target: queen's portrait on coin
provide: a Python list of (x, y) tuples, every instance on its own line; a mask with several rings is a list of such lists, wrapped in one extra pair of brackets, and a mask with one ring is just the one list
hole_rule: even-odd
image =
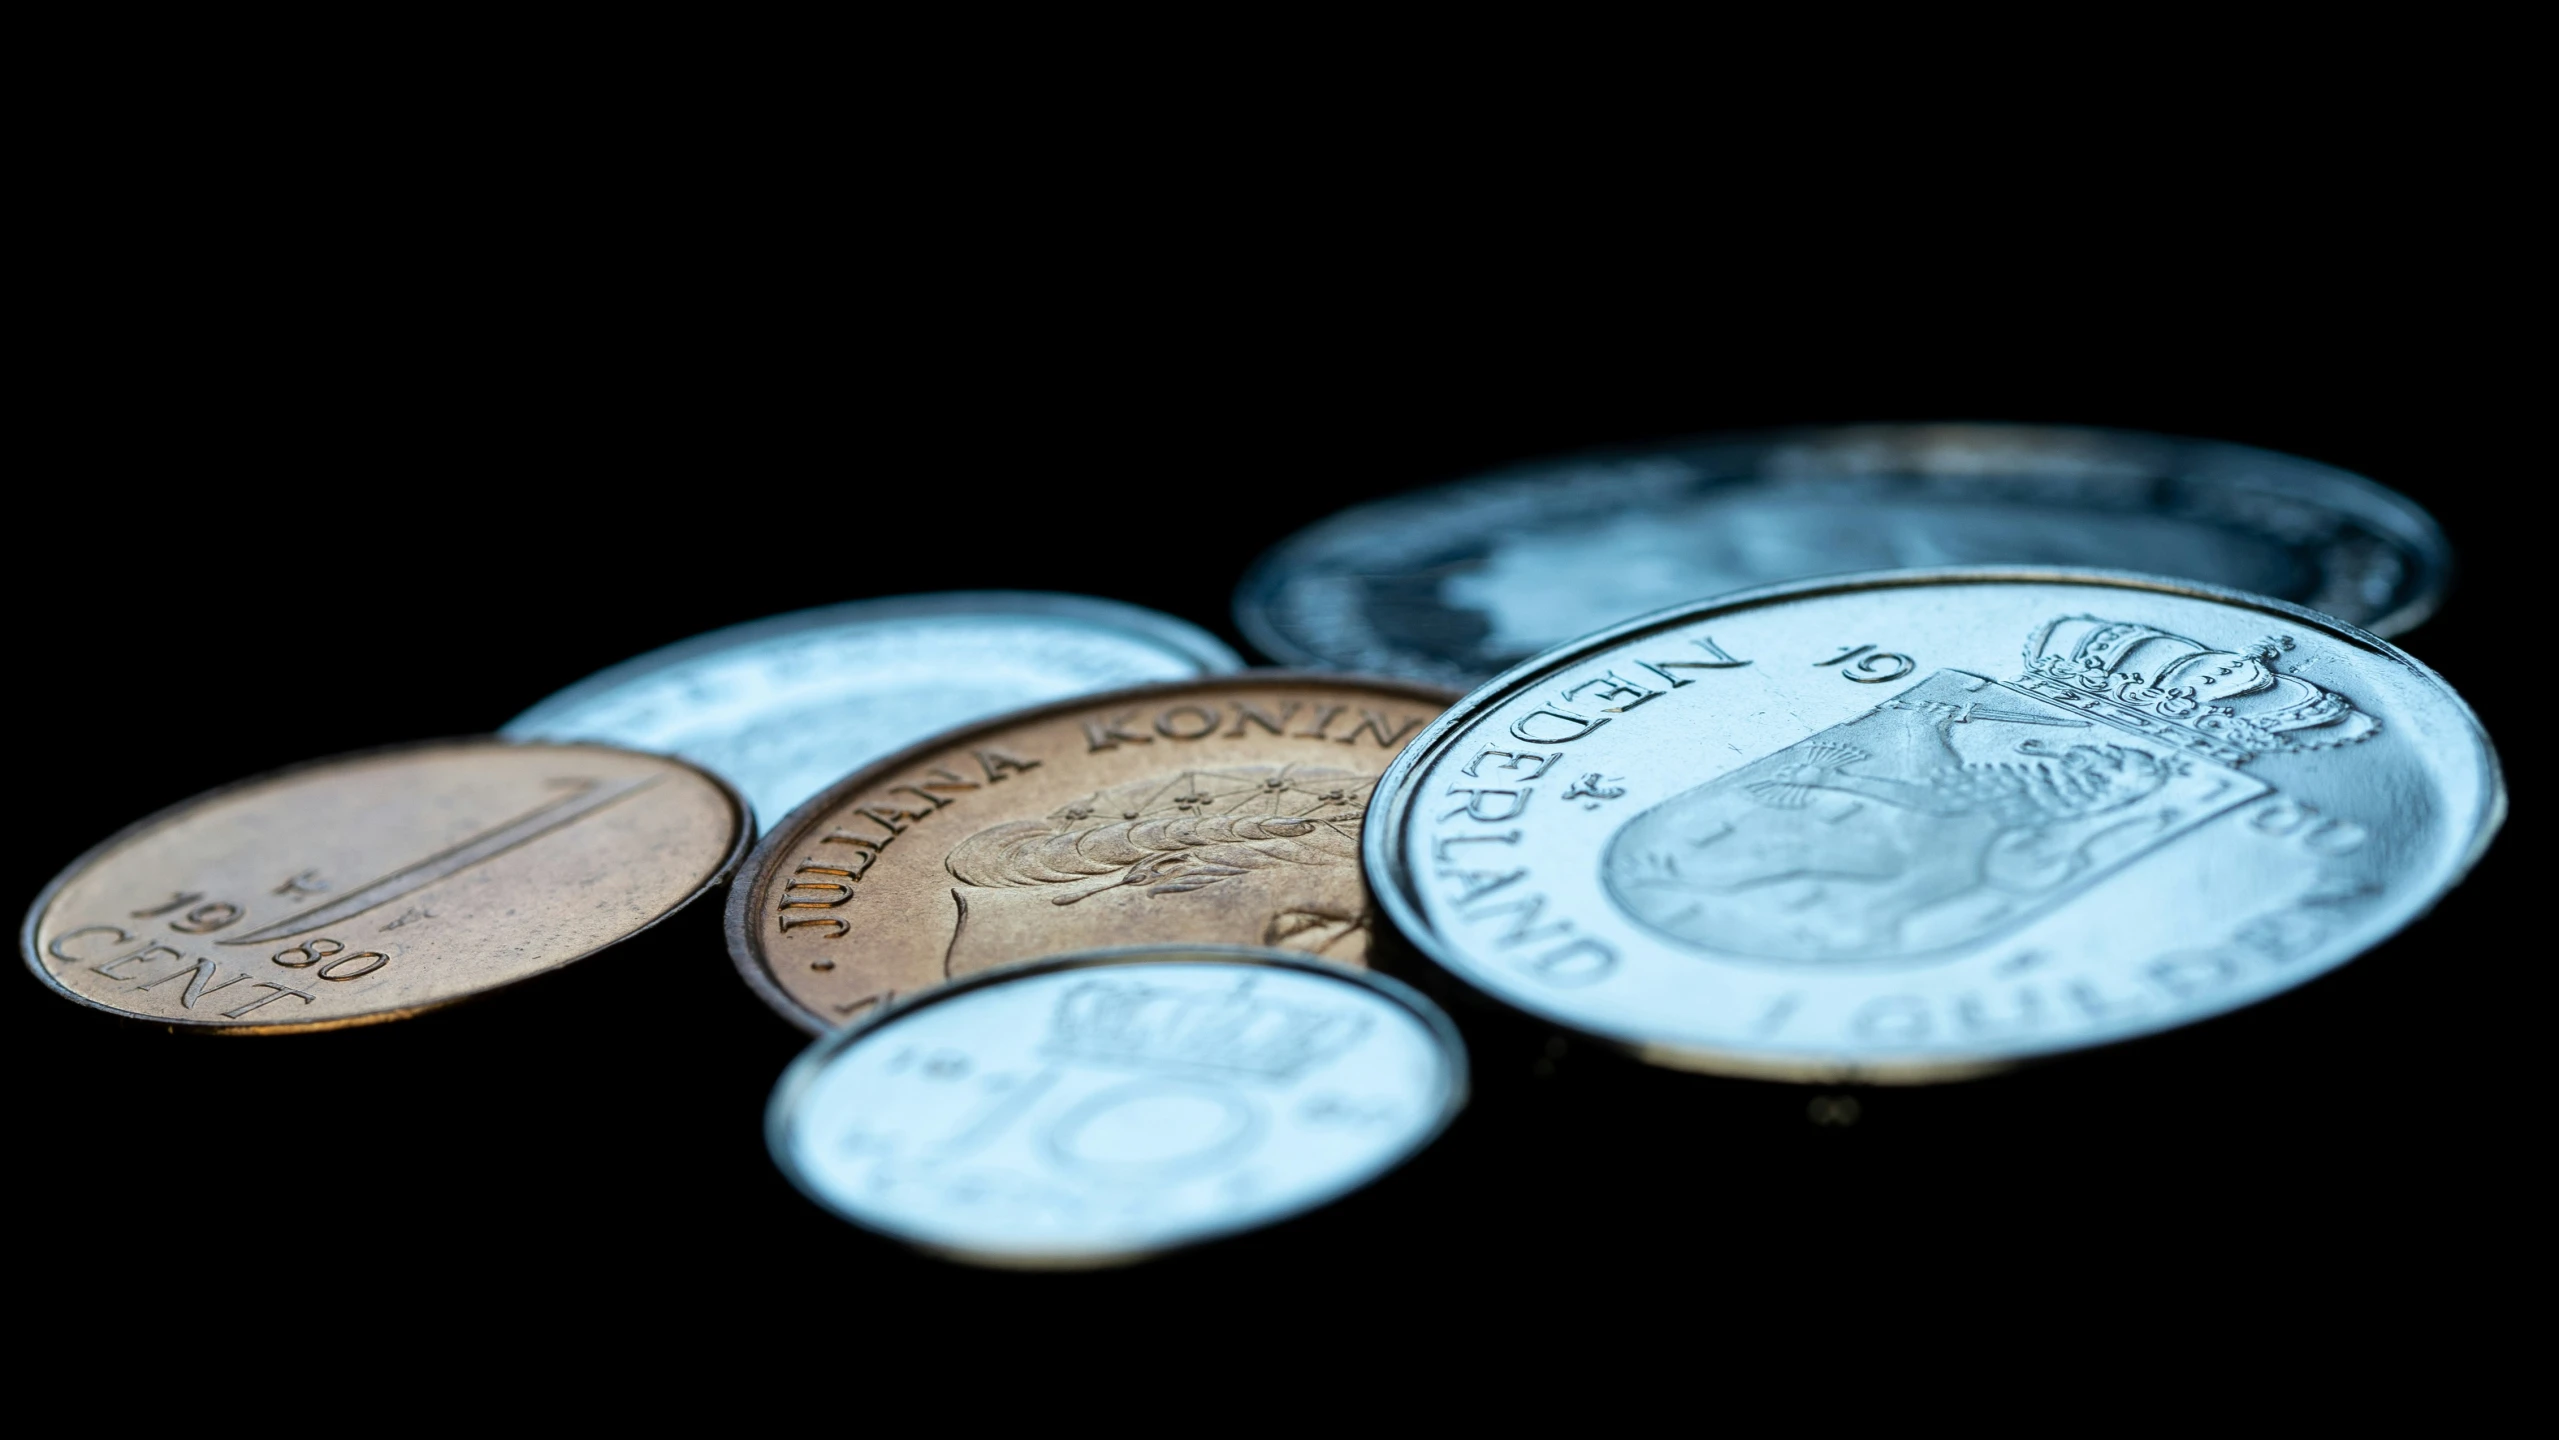
[(1176, 942), (1278, 946), (1352, 964), (1363, 963), (1370, 916), (1359, 868), (1359, 829), (1374, 777), (1349, 769), (1283, 765), (1183, 770), (1105, 789), (1057, 808), (1041, 820), (1000, 823), (966, 839), (946, 859), (956, 913), (944, 971), (954, 978), (1031, 956), (1097, 946)]

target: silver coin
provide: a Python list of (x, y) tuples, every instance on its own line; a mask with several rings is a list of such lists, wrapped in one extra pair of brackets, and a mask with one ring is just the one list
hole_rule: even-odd
[(2131, 432), (2011, 425), (1863, 425), (1703, 439), (1671, 447), (1557, 459), (1351, 508), (1283, 541), (1256, 564), (1236, 594), (1236, 620), (1250, 642), (1281, 661), (1471, 684), (1532, 654), (1637, 615), (1739, 589), (1838, 573), (1902, 567), (2022, 563), (2088, 566), (2166, 574), (2295, 601), (2389, 636), (2414, 628), (2433, 610), (2449, 577), (2450, 548), (2420, 507), (2366, 478), (2298, 457), (2230, 444)]
[(1377, 783), (1362, 858), (1387, 912), (1433, 961), (1507, 1004), (1674, 1067), (1781, 1078), (1929, 1081), (2154, 1032), (2254, 1003), (2334, 968), (2401, 928), (2451, 888), (2488, 845), (2506, 803), (2494, 752), (2468, 707), (2435, 673), (2386, 642), (2295, 605), (2145, 576), (2022, 570), (1892, 572), (1757, 591), (1634, 621), (1537, 658), (1475, 691), (1417, 738)]
[(1042, 960), (955, 983), (817, 1043), (783, 1076), (768, 1110), (767, 1139), (778, 1165), (808, 1197), (856, 1224), (954, 1258), (1008, 1267), (1070, 1268), (1118, 1263), (1262, 1225), (1320, 1206), (1373, 1180), (1425, 1147), (1465, 1104), (1465, 1052), (1446, 1016), (1401, 984), (1273, 951), (1211, 947), (1138, 947)]
[(1027, 706), (1082, 694), (1241, 669), (1241, 659), (1211, 635), (1172, 616), (1084, 596), (991, 592), (898, 597), (796, 612), (715, 631), (643, 655), (561, 690), (514, 718), (500, 732), (510, 739), (589, 740), (676, 754), (718, 773), (746, 796), (764, 825), (857, 767), (950, 728)]

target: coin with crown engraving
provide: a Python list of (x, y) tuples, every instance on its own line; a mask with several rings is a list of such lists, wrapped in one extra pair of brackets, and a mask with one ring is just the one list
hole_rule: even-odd
[(1674, 1067), (1775, 1078), (1893, 1082), (1955, 1078), (2183, 1025), (2266, 999), (2343, 964), (2396, 932), (2445, 896), (2487, 846), (2505, 811), (2497, 758), (2475, 717), (2439, 676), (2388, 643), (2296, 605), (2154, 577), (2014, 569), (1890, 572), (1768, 589), (1650, 616), (1548, 652), (1487, 683), (1420, 736), (1379, 783), (1363, 856), (1383, 907), (1430, 958), (1469, 985), (1523, 1011)]
[(231, 785), (180, 803), (103, 842), (57, 877), (31, 907), (21, 935), (25, 962), (56, 993), (90, 1008), (187, 1032), (256, 1033), (323, 1030), (403, 1018), (549, 973), (648, 928), (726, 879), (753, 835), (744, 802), (721, 781), (681, 760), (590, 744), (515, 744), (482, 739), (426, 743), (322, 760)]
[(501, 733), (517, 739), (588, 740), (682, 755), (731, 781), (768, 823), (854, 768), (953, 726), (1054, 699), (1238, 669), (1239, 657), (1208, 633), (1162, 613), (1092, 597), (1014, 592), (974, 592), (888, 598), (796, 612), (711, 632), (626, 661), (551, 696), (509, 722)]
[(1333, 1201), (1377, 1179), (1426, 1147), (1466, 1103), (1465, 1051), (1448, 1019), (1420, 995), (1393, 981), (1266, 949), (1124, 947), (990, 971), (883, 1010), (816, 1043), (782, 1078), (768, 1111), (767, 1140), (778, 1165), (810, 1199), (856, 1224), (958, 1260), (1015, 1268), (1079, 1268), (1120, 1263), (1279, 1221)]
[(2091, 566), (2167, 574), (2292, 600), (2388, 636), (2413, 628), (2434, 610), (2451, 572), (2451, 550), (2434, 521), (2415, 503), (2359, 475), (2303, 458), (2234, 444), (2123, 431), (2003, 424), (1855, 425), (1721, 437), (1537, 462), (1348, 509), (1284, 541), (1259, 561), (1236, 593), (1236, 620), (1253, 644), (1282, 663), (1332, 666), (1470, 685), (1533, 654), (1633, 616), (1743, 588), (1836, 573), (1900, 567), (2022, 563)]
[(1373, 781), (1454, 694), (1405, 681), (1260, 671), (1058, 702), (942, 735), (848, 776), (769, 828), (730, 896), (726, 923), (731, 953), (751, 985), (777, 1010), (812, 1033), (843, 1024), (888, 1001), (1002, 964), (1076, 950), (1137, 943), (1215, 943), (1274, 946), (1356, 966), (1366, 958), (1373, 918), (1358, 863), (1358, 833)]

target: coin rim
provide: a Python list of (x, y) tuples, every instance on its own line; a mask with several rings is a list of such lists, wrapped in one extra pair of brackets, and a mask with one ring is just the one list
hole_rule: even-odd
[[(2408, 634), (2437, 614), (2457, 576), (2456, 556), (2439, 522), (2420, 503), (2372, 477), (2296, 453), (2205, 437), (2111, 427), (2002, 421), (1903, 421), (1714, 432), (1654, 443), (1600, 447), (1529, 459), (1358, 503), (1308, 523), (1262, 552), (1240, 578), (1229, 605), (1233, 622), (1250, 646), (1284, 664), (1319, 667), (1336, 662), (1283, 633), (1271, 616), (1278, 579), (1321, 531), (1360, 513), (1421, 504), (1432, 497), (1505, 485), (1523, 485), (1574, 467), (1673, 456), (1704, 448), (1768, 448), (1861, 430), (1912, 430), (1957, 427), (2010, 433), (2064, 434), (2119, 444), (2168, 444), (2244, 456), (2268, 456), (2325, 473), (2285, 478), (2276, 486), (2291, 498), (2370, 521), (2417, 561), (2420, 573), (2407, 601), (2359, 628), (2386, 637)], [(2372, 505), (2370, 511), (2337, 503), (2332, 492), (2341, 490)], [(1681, 604), (1724, 598), (1710, 594)], [(1399, 653), (1423, 654), (1399, 645)]]
[(719, 651), (735, 649), (803, 631), (936, 616), (978, 615), (993, 618), (1064, 618), (1100, 624), (1147, 639), (1205, 667), (1204, 674), (1230, 673), (1246, 668), (1244, 658), (1207, 631), (1177, 617), (1126, 602), (1096, 597), (1032, 591), (955, 591), (873, 598), (786, 612), (700, 633), (616, 663), (547, 695), (499, 727), (498, 734), (509, 739), (532, 738), (527, 732), (559, 714), (646, 676)]
[[(1271, 948), (1177, 943), (1080, 950), (1000, 966), (902, 998), (849, 1025), (818, 1036), (778, 1078), (766, 1108), (765, 1137), (769, 1155), (795, 1189), (817, 1206), (865, 1231), (928, 1255), (987, 1268), (1021, 1271), (1078, 1271), (1119, 1267), (1293, 1221), (1334, 1204), (1388, 1176), (1428, 1150), (1463, 1111), (1471, 1097), (1471, 1068), (1461, 1033), (1443, 1009), (1413, 987), (1388, 976)], [(796, 1163), (790, 1143), (790, 1117), (824, 1068), (863, 1037), (914, 1012), (992, 985), (1069, 970), (1155, 963), (1215, 963), (1295, 970), (1365, 987), (1417, 1017), (1437, 1043), (1448, 1068), (1437, 1115), (1381, 1167), (1357, 1183), (1324, 1192), (1300, 1204), (1239, 1224), (1204, 1229), (1165, 1244), (1065, 1253), (991, 1251), (927, 1240), (858, 1215), (823, 1193)]]
[(914, 764), (975, 734), (1045, 720), (1070, 711), (1142, 701), (1211, 684), (1230, 684), (1239, 681), (1353, 686), (1397, 693), (1444, 708), (1458, 701), (1459, 690), (1403, 677), (1271, 668), (1250, 668), (1217, 674), (1104, 691), (1047, 702), (945, 730), (847, 774), (767, 826), (739, 871), (722, 916), (730, 959), (756, 996), (806, 1034), (824, 1035), (842, 1028), (800, 1005), (772, 973), (760, 950), (760, 931), (752, 914), (762, 878), (788, 837), (796, 836), (822, 812), (892, 771)]
[[(1475, 997), (1657, 1067), (1730, 1077), (1812, 1084), (1928, 1084), (1978, 1078), (2048, 1061), (2134, 1044), (2232, 1015), (2317, 982), (2399, 935), (2454, 890), (2486, 851), (2507, 813), (2507, 794), (2496, 749), (2468, 702), (2434, 669), (2380, 636), (2291, 602), (2170, 577), (2090, 568), (2001, 566), (1871, 571), (1761, 587), (1652, 612), (1551, 649), (1507, 669), (1467, 694), (1408, 744), (1375, 785), (1362, 835), (1362, 869), (1379, 903), (1414, 949)], [(2467, 843), (2441, 886), (2397, 913), (2352, 952), (2317, 974), (2251, 1000), (2102, 1040), (2017, 1054), (1890, 1061), (1826, 1061), (1802, 1055), (1642, 1039), (1591, 1030), (1571, 1019), (1529, 1008), (1480, 985), (1450, 958), (1463, 950), (1426, 922), (1403, 854), (1410, 809), (1403, 795), (1413, 773), (1442, 753), (1450, 738), (1499, 701), (1642, 634), (1778, 603), (1864, 591), (1984, 583), (2051, 584), (2146, 591), (2254, 609), (2294, 620), (2409, 668), (2446, 698), (2477, 740), (2482, 796)]]
[[(511, 740), (494, 734), (391, 743), (310, 759), (225, 783), (173, 803), (127, 825), (87, 849), (43, 886), (31, 904), (20, 927), (21, 959), (52, 993), (83, 1007), (137, 1025), (165, 1027), (172, 1033), (245, 1036), (330, 1032), (407, 1019), (477, 1000), (546, 977), (643, 933), (690, 906), (734, 876), (756, 833), (751, 804), (726, 780), (681, 757), (594, 741)], [(226, 1026), (196, 1019), (147, 1016), (99, 1003), (61, 984), (45, 965), (35, 943), (42, 920), (60, 889), (110, 852), (185, 812), (243, 791), (320, 769), (423, 751), (448, 748), (543, 749), (591, 748), (674, 764), (707, 780), (732, 808), (733, 832), (721, 862), (703, 882), (645, 923), (540, 970), (497, 984), (429, 1003), (329, 1020)]]

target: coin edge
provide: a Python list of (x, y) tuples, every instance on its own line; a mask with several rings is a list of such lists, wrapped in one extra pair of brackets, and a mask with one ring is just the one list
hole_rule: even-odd
[[(795, 1058), (776, 1083), (766, 1108), (765, 1137), (769, 1156), (796, 1190), (824, 1211), (872, 1235), (937, 1258), (996, 1270), (1058, 1272), (1119, 1268), (1297, 1220), (1335, 1204), (1400, 1170), (1434, 1145), (1471, 1101), (1471, 1062), (1461, 1033), (1445, 1010), (1415, 988), (1392, 977), (1271, 948), (1173, 943), (1075, 951), (1017, 962), (951, 981), (880, 1008), (863, 1019), (819, 1035)], [(1253, 965), (1304, 972), (1365, 987), (1414, 1015), (1436, 1043), (1447, 1066), (1446, 1084), (1435, 1117), (1387, 1161), (1354, 1182), (1322, 1193), (1312, 1200), (1243, 1225), (1206, 1229), (1168, 1243), (1055, 1255), (990, 1251), (929, 1241), (863, 1219), (825, 1197), (790, 1156), (789, 1117), (825, 1067), (871, 1031), (973, 990), (1039, 974), (1134, 964), (1187, 962)]]
[[(1317, 533), (1353, 514), (1421, 501), (1430, 496), (1499, 485), (1531, 482), (1550, 472), (1578, 466), (1655, 458), (1709, 448), (1772, 445), (1877, 426), (1844, 424), (1710, 432), (1652, 443), (1604, 446), (1533, 457), (1364, 501), (1315, 519), (1261, 551), (1239, 579), (1228, 603), (1231, 621), (1250, 646), (1286, 665), (1317, 667), (1335, 662), (1286, 636), (1271, 618), (1272, 576)], [(2424, 566), (2423, 581), (2406, 601), (2358, 628), (2385, 638), (2406, 635), (2438, 613), (2458, 579), (2458, 558), (2439, 520), (2413, 498), (2370, 476), (2310, 456), (2217, 438), (2112, 427), (1983, 420), (1880, 421), (1881, 428), (1918, 429), (1958, 426), (2020, 432), (2062, 432), (2111, 442), (2192, 447), (2229, 454), (2267, 456), (2320, 471), (2317, 483), (2334, 484), (2372, 503), (2400, 527), (2392, 534)], [(1681, 604), (1725, 598), (1715, 594)]]
[(1035, 722), (1094, 705), (1110, 705), (1213, 684), (1241, 681), (1365, 686), (1404, 694), (1448, 709), (1460, 696), (1454, 688), (1402, 677), (1275, 668), (1247, 668), (1230, 672), (1091, 693), (1036, 705), (945, 730), (846, 774), (767, 826), (740, 867), (723, 912), (724, 937), (732, 963), (760, 1000), (805, 1033), (820, 1037), (844, 1029), (798, 1003), (766, 964), (751, 915), (764, 873), (785, 838), (799, 834), (822, 812), (889, 771), (913, 764), (973, 734)]
[(528, 733), (549, 715), (569, 710), (633, 681), (702, 656), (808, 630), (876, 621), (973, 614), (995, 617), (1074, 617), (1107, 622), (1206, 666), (1204, 674), (1233, 673), (1247, 668), (1243, 657), (1210, 632), (1178, 617), (1128, 602), (1097, 597), (1033, 591), (954, 591), (878, 597), (807, 608), (745, 621), (676, 640), (598, 670), (548, 694), (501, 725), (496, 733), (511, 740), (545, 738)]
[[(1403, 938), (1440, 973), (1474, 997), (1656, 1067), (1731, 1078), (1814, 1084), (1915, 1085), (1958, 1082), (2149, 1040), (2230, 1015), (2310, 985), (2397, 937), (2454, 892), (2484, 855), (2508, 813), (2508, 794), (2496, 748), (2470, 704), (2440, 673), (2387, 639), (2293, 602), (2166, 576), (2089, 568), (2028, 566), (1969, 566), (1857, 572), (1742, 590), (1652, 612), (1565, 643), (1518, 663), (1471, 690), (1414, 738), (1379, 777), (1369, 807), (1379, 822), (1362, 826), (1361, 867), (1373, 894)], [(2385, 923), (2370, 940), (2323, 970), (2258, 998), (2092, 1043), (2001, 1055), (1904, 1061), (1831, 1063), (1735, 1048), (1696, 1046), (1607, 1034), (1519, 1004), (1478, 984), (1448, 958), (1458, 949), (1427, 924), (1406, 886), (1413, 882), (1402, 860), (1406, 815), (1401, 795), (1412, 774), (1437, 754), (1452, 734), (1502, 695), (1649, 631), (1693, 623), (1727, 611), (1825, 595), (1962, 583), (2043, 583), (2144, 591), (2257, 609), (2302, 621), (2413, 670), (2446, 698), (2479, 744), (2481, 799), (2467, 840), (2439, 889)]]
[[(48, 881), (32, 901), (20, 927), (21, 959), (50, 992), (82, 1007), (134, 1025), (164, 1027), (171, 1033), (244, 1036), (323, 1033), (403, 1020), (465, 1004), (556, 973), (649, 930), (691, 906), (735, 876), (757, 833), (751, 806), (737, 789), (705, 768), (681, 757), (596, 741), (521, 740), (492, 734), (397, 742), (309, 759), (221, 784), (165, 806), (121, 828), (89, 847)], [(35, 942), (44, 916), (60, 890), (93, 863), (153, 827), (234, 792), (331, 766), (445, 747), (517, 749), (584, 747), (618, 752), (677, 765), (703, 778), (732, 806), (733, 832), (721, 860), (704, 881), (645, 923), (609, 941), (512, 980), (431, 1003), (324, 1021), (241, 1026), (140, 1015), (96, 1002), (61, 984), (46, 966)]]

